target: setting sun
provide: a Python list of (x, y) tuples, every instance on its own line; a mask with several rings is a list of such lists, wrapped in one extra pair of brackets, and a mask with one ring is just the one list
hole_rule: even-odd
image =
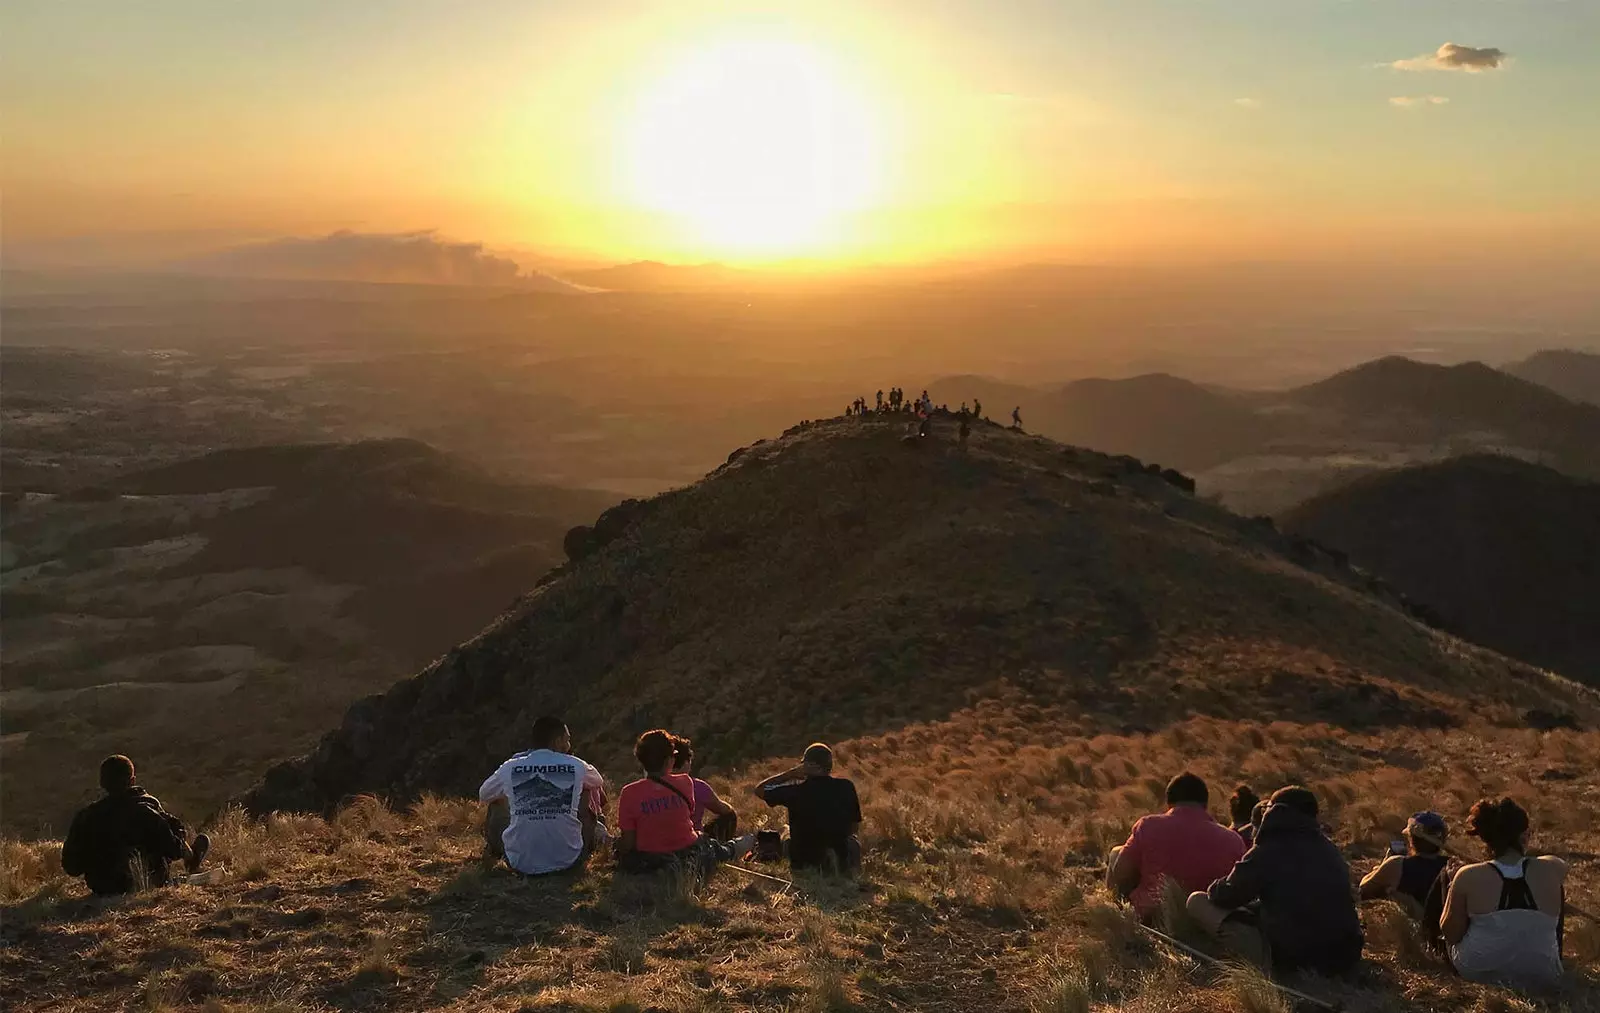
[(794, 42), (728, 42), (695, 52), (677, 63), (641, 97), (629, 137), (628, 185), (635, 201), (676, 220), (688, 236), (721, 255), (774, 255), (806, 251), (838, 238), (847, 214), (871, 204), (882, 182), (881, 132), (863, 97), (847, 88), (837, 69), (819, 52)]

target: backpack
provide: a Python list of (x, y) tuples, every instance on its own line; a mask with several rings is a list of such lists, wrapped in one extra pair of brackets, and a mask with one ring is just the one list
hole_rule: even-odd
[(775, 830), (762, 830), (757, 833), (754, 854), (756, 860), (762, 862), (781, 862), (784, 857), (783, 839), (781, 833)]

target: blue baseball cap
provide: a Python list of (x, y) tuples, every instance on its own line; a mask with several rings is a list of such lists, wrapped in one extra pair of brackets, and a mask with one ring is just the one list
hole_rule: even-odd
[(1437, 813), (1430, 811), (1419, 811), (1410, 817), (1407, 824), (1407, 833), (1414, 839), (1419, 839), (1442, 847), (1447, 834), (1445, 819)]

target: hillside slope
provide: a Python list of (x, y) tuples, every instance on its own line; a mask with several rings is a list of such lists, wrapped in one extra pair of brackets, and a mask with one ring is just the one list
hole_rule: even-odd
[(787, 753), (813, 738), (847, 739), (937, 723), (986, 700), (1016, 698), (1036, 713), (1069, 714), (1084, 734), (1157, 728), (1195, 715), (1329, 724), (1348, 729), (1453, 726), (1472, 718), (1516, 727), (1530, 708), (1596, 718), (1593, 695), (1419, 626), (1329, 556), (1203, 502), (1133, 463), (982, 425), (963, 454), (946, 431), (908, 445), (897, 422), (840, 419), (805, 426), (741, 451), (698, 485), (614, 509), (573, 546), (582, 558), (546, 582), (485, 633), (383, 695), (359, 702), (310, 757), (275, 768), (248, 799), (254, 809), (325, 809), (355, 791), (408, 800), (425, 791), (463, 793), (521, 744), (534, 716), (562, 711), (602, 763), (627, 770), (627, 743), (641, 729), (663, 724), (695, 736), (708, 763), (727, 764)]
[(301, 444), (220, 451), (59, 496), (29, 493), (8, 504), (2, 529), (7, 565), (0, 587), (5, 658), (4, 819), (8, 830), (61, 826), (92, 779), (80, 776), (107, 752), (128, 751), (169, 784), (169, 800), (186, 808), (214, 807), (254, 779), (263, 763), (301, 751), (347, 704), (471, 636), (558, 561), (566, 528), (612, 501), (603, 493), (509, 484), (416, 441), (388, 440), (349, 444)]
[(1600, 353), (1561, 349), (1540, 351), (1524, 359), (1501, 367), (1505, 372), (1548, 388), (1571, 400), (1600, 405)]
[(1281, 521), (1286, 530), (1309, 536), (1337, 549), (1439, 614), (1449, 628), (1479, 643), (1600, 686), (1600, 485), (1570, 478), (1553, 470), (1504, 457), (1474, 455), (1441, 463), (1380, 473), (1318, 497), (1288, 513)]

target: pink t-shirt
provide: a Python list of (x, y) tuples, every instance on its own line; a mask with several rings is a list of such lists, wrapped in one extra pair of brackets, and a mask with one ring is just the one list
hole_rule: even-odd
[(693, 794), (694, 806), (692, 816), (693, 825), (698, 829), (704, 827), (704, 820), (710, 801), (716, 797), (714, 791), (707, 781), (697, 778), (693, 778)]
[(1160, 906), (1163, 879), (1172, 877), (1186, 893), (1204, 890), (1214, 881), (1227, 875), (1245, 852), (1245, 845), (1239, 834), (1215, 822), (1205, 809), (1181, 804), (1162, 814), (1146, 816), (1136, 822), (1122, 853), (1121, 862), (1132, 863), (1140, 872), (1139, 885), (1129, 899), (1141, 917)]
[(634, 831), (636, 849), (642, 853), (661, 854), (677, 852), (695, 843), (700, 836), (691, 819), (692, 809), (685, 799), (694, 797), (692, 778), (685, 774), (662, 775), (678, 792), (647, 778), (626, 785), (619, 794), (618, 817), (620, 831)]

